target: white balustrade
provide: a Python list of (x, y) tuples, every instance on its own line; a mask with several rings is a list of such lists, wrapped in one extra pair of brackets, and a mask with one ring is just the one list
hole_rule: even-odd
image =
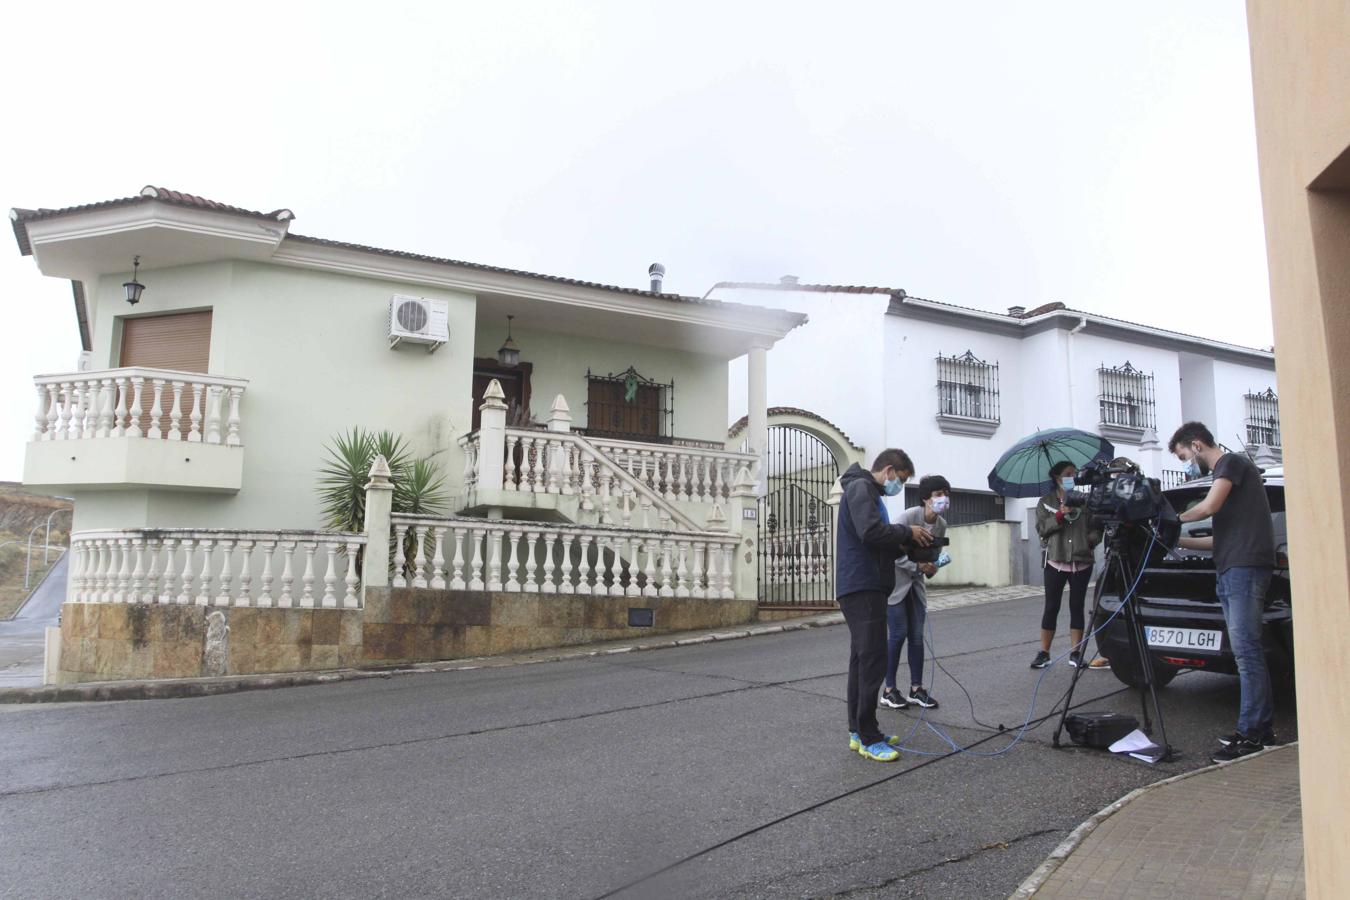
[(109, 437), (128, 437), (242, 446), (240, 405), (248, 381), (241, 379), (145, 368), (124, 368), (90, 372), (39, 376), (34, 379), (39, 399), (33, 441), (76, 440)]
[[(736, 536), (721, 533), (639, 530), (503, 520), (425, 517), (395, 514), (392, 518), (396, 546), (390, 583), (395, 587), (434, 587), (443, 582), (451, 590), (482, 590), (523, 593), (734, 599), (732, 581)], [(449, 580), (442, 567), (446, 559), (452, 560)], [(436, 548), (432, 557), (423, 551), (424, 546)]]
[[(507, 492), (577, 496), (584, 511), (598, 511), (600, 523), (653, 528), (668, 521), (676, 530), (698, 531), (704, 528), (675, 503), (722, 504), (728, 500), (740, 467), (753, 468), (756, 458), (751, 454), (704, 449), (595, 439), (581, 434), (510, 428), (504, 433), (504, 475), (500, 489)], [(465, 454), (465, 485), (471, 488), (492, 488), (479, 482), (480, 434), (473, 433), (460, 442)]]
[[(367, 538), (355, 533), (308, 531), (250, 531), (171, 529), (80, 531), (72, 536), (68, 597), (71, 601), (156, 604), (195, 604), (200, 606), (360, 608), (362, 604), (361, 578), (357, 573), (357, 557)], [(274, 574), (280, 572), (280, 591), (275, 591)], [(298, 593), (294, 584), (297, 571), (302, 574)]]

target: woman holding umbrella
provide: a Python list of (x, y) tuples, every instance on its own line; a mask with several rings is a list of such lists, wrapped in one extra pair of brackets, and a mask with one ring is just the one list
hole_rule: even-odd
[(1060, 460), (1048, 471), (1055, 487), (1039, 500), (1036, 510), (1036, 525), (1044, 550), (1045, 606), (1041, 626), (1041, 648), (1030, 665), (1035, 669), (1044, 668), (1050, 661), (1050, 648), (1054, 637), (1065, 585), (1069, 586), (1070, 638), (1073, 649), (1069, 658), (1070, 666), (1083, 666), (1082, 649), (1085, 624), (1084, 611), (1087, 591), (1095, 563), (1094, 551), (1102, 536), (1081, 507), (1068, 507), (1065, 502), (1066, 493), (1073, 488), (1077, 467), (1069, 460)]
[[(1073, 647), (1069, 665), (1083, 666), (1084, 607), (1095, 558), (1094, 549), (1102, 536), (1080, 507), (1069, 507), (1064, 500), (1080, 467), (1091, 461), (1109, 462), (1115, 454), (1112, 444), (1100, 436), (1077, 429), (1063, 428), (1040, 431), (1021, 440), (1003, 454), (988, 476), (991, 489), (1006, 497), (1038, 497), (1035, 513), (1037, 529), (1044, 550), (1043, 563), (1046, 600), (1041, 632), (1041, 648), (1030, 666), (1037, 669), (1047, 667), (1065, 585), (1070, 588), (1070, 633)], [(1106, 660), (1093, 660), (1092, 668), (1106, 667)]]

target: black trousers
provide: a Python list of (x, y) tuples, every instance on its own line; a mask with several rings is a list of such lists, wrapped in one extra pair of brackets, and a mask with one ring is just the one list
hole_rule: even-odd
[(1072, 574), (1058, 570), (1047, 564), (1044, 570), (1045, 594), (1045, 604), (1041, 627), (1048, 631), (1055, 631), (1065, 585), (1069, 585), (1070, 626), (1071, 630), (1083, 630), (1085, 626), (1084, 610), (1086, 597), (1093, 570), (1091, 566)]
[(864, 746), (883, 740), (885, 736), (880, 729), (877, 718), (878, 695), (884, 679), (887, 662), (887, 594), (879, 591), (864, 591), (843, 596), (837, 599), (850, 632), (850, 650), (847, 691), (849, 732), (858, 733)]

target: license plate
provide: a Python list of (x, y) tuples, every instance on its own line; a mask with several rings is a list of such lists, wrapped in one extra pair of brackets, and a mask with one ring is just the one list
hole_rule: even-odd
[(1173, 648), (1218, 653), (1222, 647), (1222, 631), (1154, 626), (1146, 626), (1145, 630), (1147, 643), (1152, 646)]

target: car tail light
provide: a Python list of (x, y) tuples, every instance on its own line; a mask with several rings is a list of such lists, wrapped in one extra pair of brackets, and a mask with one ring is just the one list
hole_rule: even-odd
[(1208, 660), (1202, 659), (1192, 659), (1164, 656), (1158, 658), (1164, 662), (1178, 667), (1201, 668), (1206, 666)]

